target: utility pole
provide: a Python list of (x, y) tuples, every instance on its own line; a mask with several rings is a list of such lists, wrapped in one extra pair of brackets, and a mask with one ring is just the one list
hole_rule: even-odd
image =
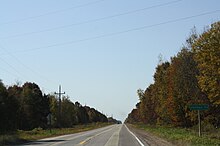
[(61, 127), (61, 95), (64, 94), (65, 94), (65, 92), (61, 92), (61, 85), (59, 85), (59, 92), (57, 93), (56, 91), (55, 94), (58, 95), (59, 100), (58, 98), (59, 102), (58, 100), (59, 103), (58, 104), (58, 113), (59, 111), (58, 116), (58, 125), (60, 129)]

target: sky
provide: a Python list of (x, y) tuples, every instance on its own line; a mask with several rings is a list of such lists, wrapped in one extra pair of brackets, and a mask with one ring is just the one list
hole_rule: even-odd
[(34, 82), (39, 85), (42, 90), (45, 94), (57, 92), (59, 84), (73, 102), (79, 101), (83, 105), (88, 105), (95, 108), (107, 115), (123, 121), (135, 106), (139, 100), (136, 92), (138, 88), (145, 89), (153, 82), (153, 75), (158, 64), (159, 60), (158, 56), (162, 55), (163, 60), (166, 61), (179, 52), (194, 25), (200, 33), (208, 26), (213, 23), (220, 20), (220, 0), (108, 0), (18, 0), (0, 0), (0, 78), (5, 85), (9, 86), (17, 83)]

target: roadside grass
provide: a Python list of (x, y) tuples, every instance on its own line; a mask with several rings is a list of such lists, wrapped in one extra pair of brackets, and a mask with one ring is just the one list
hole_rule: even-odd
[(160, 126), (152, 126), (140, 124), (135, 124), (137, 125), (132, 125), (136, 127), (147, 131), (162, 138), (166, 139), (175, 145), (184, 146), (220, 146), (220, 129), (214, 129), (203, 132), (201, 137), (198, 136), (198, 132), (196, 130), (195, 132), (195, 127), (190, 129), (179, 128)]
[(76, 125), (72, 128), (53, 129), (49, 130), (44, 130), (41, 128), (36, 128), (30, 131), (17, 130), (16, 132), (12, 132), (5, 134), (1, 134), (0, 137), (0, 146), (9, 145), (15, 145), (40, 139), (45, 138), (57, 136), (68, 134), (71, 134), (86, 131), (103, 127), (110, 125), (109, 123), (91, 123), (93, 124), (80, 125)]

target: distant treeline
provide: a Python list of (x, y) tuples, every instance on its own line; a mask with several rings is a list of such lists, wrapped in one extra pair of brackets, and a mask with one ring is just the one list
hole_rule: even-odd
[[(39, 127), (44, 128), (48, 128), (51, 118), (51, 127), (57, 127), (61, 128), (66, 127), (72, 127), (78, 124), (85, 124), (95, 122), (109, 122), (106, 116), (93, 108), (91, 108), (88, 106), (83, 106), (78, 102), (72, 103), (68, 97), (63, 97), (61, 101), (61, 108), (60, 121), (59, 118), (59, 101), (55, 95), (47, 95), (43, 94), (38, 85), (34, 83), (27, 82), (23, 86), (15, 85), (6, 88), (0, 79), (0, 133), (4, 132), (11, 131), (18, 129), (23, 130), (31, 130)], [(49, 119), (49, 113), (52, 116)]]
[(199, 34), (197, 33), (195, 27), (191, 32), (190, 36), (186, 41), (186, 45), (183, 46), (180, 52), (169, 61), (161, 61), (156, 68), (156, 71), (154, 75), (154, 83), (152, 84), (145, 90), (140, 89), (137, 91), (140, 101), (128, 116), (125, 122), (132, 123), (137, 123), (137, 122), (154, 125), (169, 125), (181, 127), (191, 127), (198, 123), (197, 115), (197, 111), (191, 111), (189, 107), (194, 104), (208, 104), (209, 109), (201, 112), (201, 117), (203, 122), (208, 123), (214, 127), (220, 127), (220, 22), (216, 22), (205, 29), (203, 33)]

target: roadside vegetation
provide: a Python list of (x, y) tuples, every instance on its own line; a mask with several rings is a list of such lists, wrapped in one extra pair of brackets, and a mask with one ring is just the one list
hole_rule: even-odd
[[(176, 141), (183, 141), (193, 145), (220, 145), (219, 137), (220, 123), (220, 21), (212, 24), (208, 27), (206, 27), (202, 33), (198, 34), (195, 28), (192, 29), (190, 36), (186, 41), (181, 50), (173, 57), (171, 57), (170, 61), (163, 61), (163, 58), (161, 57), (158, 65), (155, 70), (154, 79), (154, 83), (150, 84), (145, 90), (138, 89), (137, 93), (139, 97), (140, 102), (136, 104), (136, 108), (131, 111), (125, 122), (130, 124), (143, 123), (143, 127), (149, 131), (160, 134), (163, 137)], [(208, 107), (200, 112), (202, 124), (206, 126), (204, 130), (203, 137), (199, 138), (193, 129), (198, 126), (198, 111), (190, 109), (191, 105), (204, 105)], [(176, 127), (174, 128), (166, 128), (169, 127)]]
[(70, 128), (75, 125), (92, 123), (97, 122), (108, 122), (107, 117), (102, 113), (95, 109), (85, 105), (85, 107), (78, 102), (73, 103), (68, 96), (63, 96), (62, 99), (58, 99), (54, 94), (43, 94), (43, 93), (38, 85), (34, 83), (27, 82), (22, 85), (19, 84), (10, 86), (6, 86), (0, 81), (0, 116), (1, 114), (0, 123), (0, 134), (5, 132), (14, 131), (18, 129), (21, 130), (32, 130), (39, 127), (45, 129), (50, 127), (55, 128)]
[(54, 128), (50, 130), (48, 129), (45, 130), (41, 128), (36, 128), (32, 130), (27, 131), (19, 130), (13, 132), (9, 132), (5, 134), (0, 135), (0, 145), (9, 145), (20, 144), (29, 142), (40, 139), (45, 138), (57, 136), (61, 135), (70, 134), (86, 131), (103, 127), (104, 127), (109, 125), (113, 123), (90, 123), (92, 124), (78, 125), (74, 126), (71, 128), (63, 128), (59, 129), (59, 128), (54, 129)]
[[(117, 120), (112, 118), (108, 118), (102, 113), (97, 110), (86, 105), (81, 105), (78, 101), (72, 102), (68, 96), (63, 96), (62, 99), (57, 98), (55, 94), (43, 94), (43, 93), (38, 85), (34, 83), (27, 82), (22, 85), (20, 83), (10, 86), (5, 86), (0, 79), (0, 145), (17, 143), (21, 143), (32, 140), (48, 137), (66, 134), (79, 132), (101, 127), (105, 126), (111, 123), (117, 123)], [(51, 133), (48, 129), (52, 129)]]
[(219, 129), (215, 129), (213, 128), (209, 129), (210, 127), (208, 126), (207, 128), (203, 128), (202, 135), (200, 138), (198, 135), (198, 127), (186, 128), (178, 128), (166, 126), (155, 126), (143, 124), (135, 124), (134, 127), (145, 130), (145, 131), (153, 134), (167, 140), (175, 145), (180, 146), (216, 146), (220, 145), (220, 131)]

